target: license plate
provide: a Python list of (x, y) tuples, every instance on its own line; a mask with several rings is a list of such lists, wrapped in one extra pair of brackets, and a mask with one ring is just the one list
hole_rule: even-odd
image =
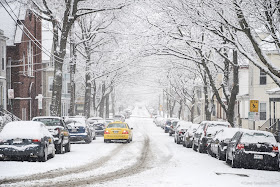
[(119, 131), (112, 131), (117, 134)]
[(15, 139), (14, 138), (13, 143), (18, 144), (22, 143), (22, 139)]
[(254, 159), (258, 159), (262, 160), (263, 159), (263, 155), (256, 155), (255, 153), (254, 158)]

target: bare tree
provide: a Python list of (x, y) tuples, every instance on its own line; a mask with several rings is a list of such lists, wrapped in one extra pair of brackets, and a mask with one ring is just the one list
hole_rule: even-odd
[(66, 52), (66, 45), (68, 40), (68, 36), (71, 28), (75, 21), (83, 16), (90, 14), (99, 12), (119, 10), (123, 8), (126, 5), (122, 3), (113, 4), (110, 6), (102, 5), (98, 4), (93, 1), (89, 0), (67, 0), (63, 1), (39, 0), (29, 0), (32, 5), (30, 7), (36, 15), (43, 19), (51, 22), (53, 27), (53, 46), (54, 50), (53, 54), (54, 58), (54, 72), (53, 87), (51, 109), (51, 115), (57, 116), (61, 116), (61, 102), (62, 80), (62, 68), (64, 63), (64, 59)]

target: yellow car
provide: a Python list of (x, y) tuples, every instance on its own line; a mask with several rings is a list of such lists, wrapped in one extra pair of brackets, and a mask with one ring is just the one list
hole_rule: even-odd
[(131, 140), (132, 142), (132, 129), (134, 128), (130, 128), (127, 123), (120, 121), (114, 121), (116, 122), (109, 123), (104, 131), (104, 143), (111, 142), (111, 140), (124, 140), (128, 143), (130, 143)]

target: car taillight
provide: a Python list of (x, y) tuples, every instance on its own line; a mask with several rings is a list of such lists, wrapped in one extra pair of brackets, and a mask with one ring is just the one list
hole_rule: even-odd
[(105, 133), (103, 134), (110, 134), (108, 130), (107, 130), (103, 132)]
[(121, 133), (124, 134), (128, 134), (128, 131), (125, 130)]
[(244, 149), (244, 144), (238, 144), (236, 147), (236, 149), (240, 149), (238, 150)]
[(278, 146), (273, 146), (273, 152), (278, 152), (279, 150), (278, 151)]
[(32, 142), (36, 143), (37, 142), (41, 142), (41, 140), (39, 139), (33, 139)]

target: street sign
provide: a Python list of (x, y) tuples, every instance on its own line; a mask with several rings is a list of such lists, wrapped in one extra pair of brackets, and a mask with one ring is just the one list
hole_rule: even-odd
[(43, 99), (43, 95), (42, 94), (38, 94), (38, 96), (36, 97), (38, 100), (38, 109), (43, 109), (42, 105)]
[(257, 100), (250, 100), (250, 112), (258, 112), (259, 101)]
[(14, 89), (8, 89), (8, 99), (14, 99)]
[(260, 120), (259, 115), (259, 113), (257, 112), (249, 112), (248, 115), (248, 119), (251, 121), (259, 121)]

